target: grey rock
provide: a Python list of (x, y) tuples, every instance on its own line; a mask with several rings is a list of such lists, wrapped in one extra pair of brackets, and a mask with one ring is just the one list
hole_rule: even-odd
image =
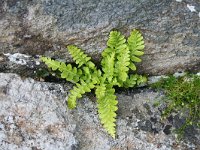
[(143, 120), (138, 122), (138, 126), (141, 130), (145, 131), (149, 131), (150, 133), (152, 130), (152, 125), (150, 121), (148, 120)]
[[(58, 84), (53, 86), (56, 90), (48, 90), (52, 85), (39, 84), (33, 80), (24, 80), (24, 81), (17, 76), (13, 74), (8, 75), (0, 74), (0, 92), (0, 100), (1, 98), (0, 111), (1, 128), (0, 135), (1, 139), (0, 143), (0, 149), (7, 149), (11, 150), (16, 149), (47, 149), (51, 150), (58, 149), (62, 150), (67, 149), (72, 149), (73, 145), (78, 144), (73, 133), (77, 125), (72, 122), (69, 124), (69, 119), (66, 114), (66, 109), (62, 109), (59, 105), (63, 105), (63, 101), (53, 101), (60, 96), (53, 94), (59, 93), (61, 88)], [(62, 116), (66, 115), (65, 117)]]
[[(126, 149), (149, 150), (194, 149), (199, 149), (199, 136), (198, 132), (194, 133), (195, 138), (182, 142), (176, 141), (174, 134), (165, 135), (160, 129), (156, 134), (149, 130), (143, 130), (139, 128), (139, 122), (143, 120), (148, 120), (147, 127), (164, 129), (161, 125), (159, 128), (160, 116), (158, 108), (153, 108), (153, 103), (164, 96), (160, 93), (154, 92), (148, 89), (138, 90), (131, 92), (121, 91), (123, 92), (117, 94), (119, 102), (119, 108), (117, 122), (117, 138), (113, 139), (106, 133), (99, 121), (95, 103), (90, 96), (85, 96), (79, 100), (77, 108), (73, 110), (69, 110), (66, 105), (66, 99), (71, 86), (59, 84), (36, 81), (30, 78), (22, 78), (15, 74), (0, 73), (0, 149), (13, 150), (13, 149), (20, 150), (38, 149), (51, 150), (76, 150), (122, 150)], [(149, 105), (148, 110), (144, 106), (147, 102)], [(152, 114), (147, 113), (150, 108)], [(167, 125), (168, 125), (168, 122), (162, 122)], [(155, 118), (152, 120), (152, 115)]]
[(173, 125), (166, 125), (163, 131), (164, 133), (168, 135), (169, 134), (171, 133), (171, 130), (170, 130), (172, 126)]
[[(199, 17), (200, 5), (199, 0), (186, 0), (179, 2), (172, 0), (106, 0), (83, 0), (36, 0), (32, 1), (24, 0), (0, 0), (0, 53), (20, 53), (27, 54), (32, 56), (37, 55), (42, 55), (69, 60), (71, 60), (65, 48), (67, 44), (74, 44), (82, 48), (97, 61), (101, 60), (100, 54), (105, 47), (109, 32), (114, 29), (120, 30), (124, 34), (128, 35), (131, 30), (135, 28), (140, 30), (144, 34), (146, 48), (142, 63), (138, 64), (140, 72), (153, 75), (158, 75), (176, 72), (180, 70), (200, 70), (200, 57), (199, 53), (200, 47), (200, 21)], [(187, 6), (194, 6), (196, 11), (192, 12)]]

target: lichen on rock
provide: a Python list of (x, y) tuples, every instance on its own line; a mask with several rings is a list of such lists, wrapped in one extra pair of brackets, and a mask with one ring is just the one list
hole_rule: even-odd
[(198, 148), (199, 144), (199, 133), (194, 134), (190, 141), (186, 143), (176, 142), (174, 135), (168, 133), (169, 122), (160, 122), (161, 114), (159, 110), (152, 105), (155, 99), (162, 98), (162, 94), (148, 90), (137, 90), (128, 92), (124, 91), (118, 92), (119, 106), (117, 128), (117, 137), (115, 140), (110, 137), (102, 127), (98, 118), (96, 106), (95, 105), (88, 96), (79, 101), (79, 107), (75, 110), (68, 110), (65, 101), (68, 91), (71, 87), (67, 85), (53, 83), (39, 82), (29, 78), (23, 79), (16, 74), (0, 73), (0, 96), (1, 100), (0, 107), (0, 149), (42, 149), (47, 150), (51, 149), (68, 150), (76, 149), (85, 150), (89, 150), (100, 149), (104, 150), (115, 149), (133, 149), (164, 150), (177, 148), (180, 149)]

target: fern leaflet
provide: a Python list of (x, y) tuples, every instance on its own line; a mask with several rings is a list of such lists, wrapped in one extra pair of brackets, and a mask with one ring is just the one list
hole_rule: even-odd
[(89, 57), (85, 54), (84, 53), (83, 51), (75, 46), (71, 45), (67, 46), (67, 47), (69, 51), (72, 56), (73, 60), (75, 61), (79, 68), (83, 65), (85, 65), (90, 68), (95, 68), (95, 67), (94, 63), (90, 61), (91, 59), (91, 57)]

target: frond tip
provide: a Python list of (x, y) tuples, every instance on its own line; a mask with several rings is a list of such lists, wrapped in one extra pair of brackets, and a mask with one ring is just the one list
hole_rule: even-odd
[(91, 57), (87, 56), (82, 50), (77, 47), (73, 45), (71, 45), (67, 46), (67, 47), (69, 51), (72, 56), (73, 59), (78, 66), (79, 69), (82, 65), (85, 65), (90, 68), (94, 68), (95, 67), (94, 63), (90, 61), (91, 59)]

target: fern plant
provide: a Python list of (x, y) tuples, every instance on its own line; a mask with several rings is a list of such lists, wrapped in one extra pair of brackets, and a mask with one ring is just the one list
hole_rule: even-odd
[(60, 77), (66, 79), (66, 80), (75, 84), (69, 95), (67, 100), (68, 106), (71, 109), (75, 108), (77, 104), (77, 99), (81, 98), (84, 93), (89, 92), (94, 88), (96, 96), (98, 112), (100, 120), (103, 126), (112, 137), (115, 138), (116, 130), (116, 112), (118, 108), (117, 106), (118, 102), (115, 95), (115, 86), (128, 88), (133, 87), (142, 83), (146, 82), (146, 77), (136, 74), (128, 74), (131, 70), (135, 71), (136, 67), (135, 63), (142, 61), (139, 57), (143, 55), (144, 43), (143, 38), (140, 32), (136, 30), (133, 30), (127, 40), (119, 31), (111, 31), (107, 43), (107, 48), (103, 51), (101, 64), (102, 68), (97, 68), (93, 62), (91, 61), (91, 57), (87, 56), (82, 50), (75, 46), (71, 45), (67, 46), (67, 48), (76, 64), (77, 64), (77, 67), (73, 67), (71, 64), (67, 64), (45, 57), (41, 57), (41, 60), (50, 68), (54, 71), (57, 70), (60, 72)]

